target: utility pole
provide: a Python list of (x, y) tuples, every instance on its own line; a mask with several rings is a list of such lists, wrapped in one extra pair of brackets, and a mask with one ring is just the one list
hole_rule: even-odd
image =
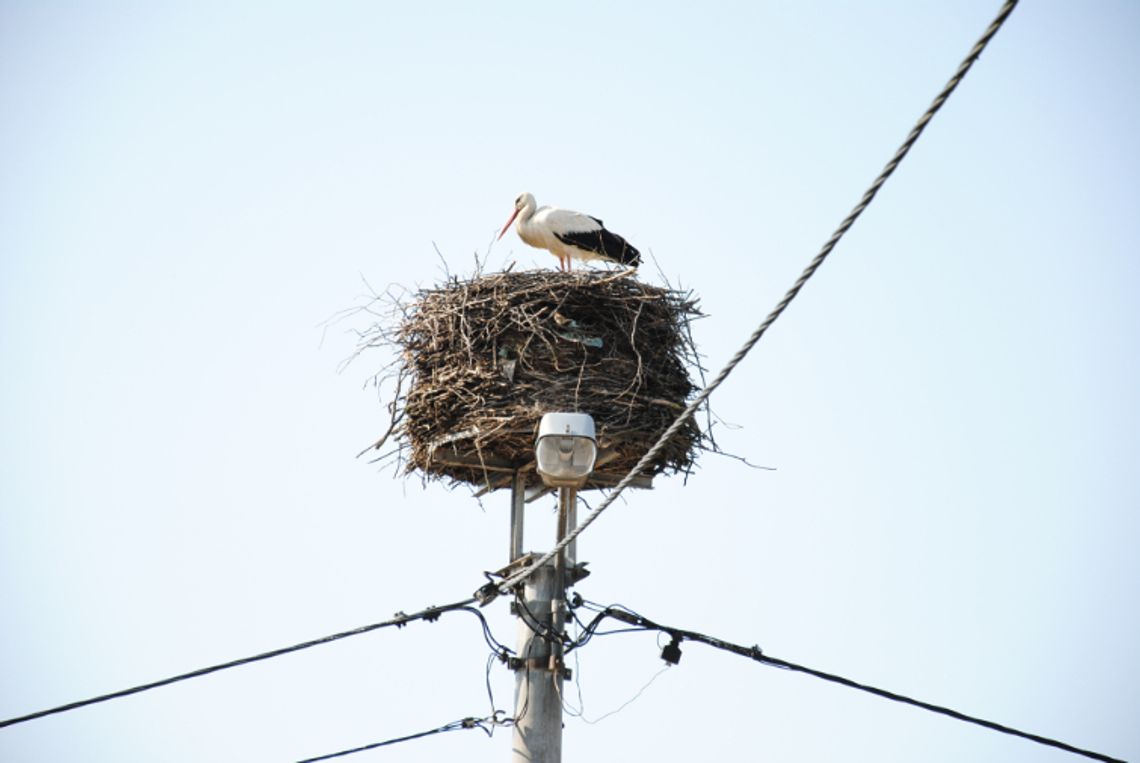
[[(560, 763), (562, 731), (562, 688), (567, 672), (564, 667), (562, 638), (565, 629), (566, 595), (575, 561), (568, 549), (538, 569), (524, 583), (522, 602), (514, 604), (519, 619), (517, 660), (515, 664), (516, 682), (515, 720), (512, 744), (512, 763)], [(559, 507), (557, 541), (561, 541), (572, 528), (575, 521), (577, 489), (562, 486), (559, 490)], [(517, 493), (511, 497), (513, 503), (522, 503)], [(512, 531), (512, 550), (516, 535)]]
[[(563, 681), (568, 675), (563, 658), (563, 643), (567, 608), (566, 589), (583, 574), (576, 564), (576, 550), (570, 545), (524, 579), (522, 594), (512, 605), (519, 620), (517, 657), (511, 662), (516, 675), (516, 690), (511, 759), (512, 763), (561, 763)], [(535, 469), (547, 486), (558, 488), (559, 504), (556, 543), (561, 543), (576, 525), (577, 490), (585, 484), (596, 460), (597, 449), (593, 419), (585, 413), (548, 413), (543, 416), (536, 445)], [(511, 528), (511, 563), (502, 573), (531, 564), (535, 555), (522, 553), (525, 486), (522, 470), (517, 470), (512, 481)]]
[[(514, 604), (519, 620), (516, 671), (516, 695), (511, 763), (560, 763), (562, 734), (562, 686), (565, 675), (561, 641), (565, 626), (566, 590), (569, 581), (567, 563), (572, 567), (575, 560), (564, 551), (534, 572), (524, 583), (522, 602)], [(563, 486), (559, 491), (557, 541), (561, 541), (573, 526), (578, 491)], [(512, 507), (523, 505), (525, 486), (517, 476), (512, 488)], [(521, 548), (521, 529), (512, 528), (512, 552)], [(521, 525), (521, 509), (516, 515)]]
[[(561, 645), (548, 640), (530, 627), (531, 615), (521, 612), (518, 636), (518, 661), (516, 669), (516, 697), (511, 756), (512, 763), (559, 763), (561, 759), (562, 725), (562, 694)], [(562, 594), (554, 564), (548, 563), (538, 569), (524, 583), (523, 605), (533, 614), (539, 628), (547, 634), (554, 633), (554, 608), (562, 606)]]

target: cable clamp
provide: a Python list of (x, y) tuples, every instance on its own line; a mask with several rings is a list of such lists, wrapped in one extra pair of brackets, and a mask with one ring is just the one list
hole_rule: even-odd
[(485, 607), (496, 599), (501, 593), (496, 583), (492, 581), (479, 588), (473, 595), (479, 602), (480, 607)]

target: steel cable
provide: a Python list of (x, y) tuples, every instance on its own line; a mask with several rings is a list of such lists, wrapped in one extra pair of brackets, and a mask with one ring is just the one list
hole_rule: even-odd
[(871, 203), (885, 182), (894, 172), (921, 135), (930, 121), (958, 86), (993, 37), (1002, 26), (1019, 0), (1006, 0), (1000, 11), (961, 63), (954, 74), (921, 117), (897, 151), (865, 193), (860, 201), (842, 222), (779, 302), (725, 366), (665, 431), (639, 461), (617, 484), (605, 500), (551, 550), (529, 566), (500, 583), (497, 587), (486, 586), (476, 594), (484, 604), (501, 594), (508, 592), (561, 552), (604, 512), (658, 454), (669, 440), (704, 403), (752, 349), (768, 329), (779, 317), (822, 264), (843, 236)]

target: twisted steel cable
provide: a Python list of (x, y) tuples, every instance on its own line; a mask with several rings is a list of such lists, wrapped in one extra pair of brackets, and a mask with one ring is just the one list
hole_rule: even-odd
[(960, 64), (954, 74), (915, 125), (899, 148), (850, 213), (842, 222), (775, 307), (713, 380), (698, 395), (665, 431), (639, 461), (617, 484), (605, 500), (551, 550), (529, 566), (503, 581), (493, 591), (484, 586), (479, 595), (484, 604), (502, 593), (508, 592), (565, 549), (614, 502), (644, 468), (650, 464), (669, 440), (704, 403), (752, 349), (815, 273), (845, 234), (873, 200), (885, 182), (894, 172), (921, 135), (931, 120), (958, 86), (990, 41), (1002, 26), (1017, 4), (1018, 0), (1006, 0), (997, 15)]

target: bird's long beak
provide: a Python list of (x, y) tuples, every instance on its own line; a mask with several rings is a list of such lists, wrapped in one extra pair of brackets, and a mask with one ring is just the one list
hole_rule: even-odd
[(500, 240), (515, 220), (518, 215), (520, 210), (516, 208), (507, 221), (497, 238), (497, 240)]

